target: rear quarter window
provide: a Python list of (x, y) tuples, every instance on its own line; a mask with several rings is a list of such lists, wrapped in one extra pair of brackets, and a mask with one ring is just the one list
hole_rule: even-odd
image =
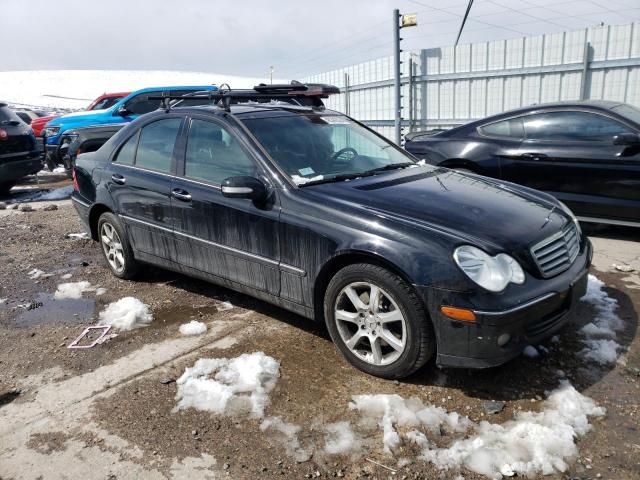
[(524, 138), (524, 130), (522, 118), (514, 118), (510, 119), (491, 123), (478, 127), (478, 131), (483, 135), (487, 136), (511, 138)]

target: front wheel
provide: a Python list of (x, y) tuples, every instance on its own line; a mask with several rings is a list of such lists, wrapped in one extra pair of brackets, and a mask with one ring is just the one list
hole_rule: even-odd
[(433, 329), (420, 299), (410, 285), (398, 276), (382, 267), (369, 264), (354, 264), (341, 269), (330, 282), (325, 295), (324, 307), (326, 324), (332, 339), (341, 353), (348, 361), (361, 370), (372, 375), (393, 379), (409, 376), (420, 368), (433, 356), (435, 349)]
[(133, 278), (138, 271), (138, 264), (133, 255), (131, 247), (123, 227), (117, 217), (111, 213), (103, 213), (100, 217), (98, 223), (99, 241), (106, 261), (113, 274), (120, 278), (127, 279)]

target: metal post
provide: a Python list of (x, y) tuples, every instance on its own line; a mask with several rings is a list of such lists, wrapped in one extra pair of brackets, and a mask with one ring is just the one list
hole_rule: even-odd
[(400, 28), (399, 21), (400, 15), (398, 9), (393, 9), (393, 24), (394, 46), (394, 115), (395, 137), (395, 141), (399, 146), (401, 143), (401, 89), (400, 66), (401, 62), (400, 57)]
[(580, 99), (584, 101), (587, 97), (587, 80), (589, 68), (590, 56), (590, 42), (586, 41), (583, 56), (583, 65), (581, 82), (580, 87)]
[(414, 63), (413, 58), (410, 58), (409, 63), (408, 93), (408, 101), (409, 111), (408, 115), (409, 125), (409, 132), (413, 132), (414, 114), (414, 94), (413, 90), (414, 86)]
[(349, 83), (349, 77), (348, 73), (344, 73), (344, 83), (345, 105), (345, 109), (344, 113), (347, 115), (350, 115), (350, 104)]

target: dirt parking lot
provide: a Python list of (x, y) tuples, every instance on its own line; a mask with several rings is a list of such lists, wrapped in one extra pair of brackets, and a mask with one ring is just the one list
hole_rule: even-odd
[[(440, 468), (424, 458), (424, 445), (409, 439), (400, 422), (391, 427), (401, 433), (399, 444), (385, 452), (382, 426), (365, 420), (354, 403), (357, 395), (394, 394), (467, 417), (473, 426), (461, 432), (448, 422), (427, 433), (431, 448), (448, 453), (456, 441), (473, 440), (486, 421), (502, 432), (515, 419), (550, 411), (549, 392), (566, 382), (607, 412), (587, 417), (591, 426), (574, 439), (578, 451), (565, 454), (566, 467), (557, 462), (550, 479), (640, 479), (640, 343), (637, 334), (640, 288), (640, 232), (631, 229), (591, 227), (585, 230), (596, 247), (592, 274), (605, 283), (602, 292), (608, 303), (581, 302), (569, 325), (556, 337), (502, 367), (481, 371), (437, 369), (433, 364), (405, 381), (386, 381), (365, 375), (347, 364), (337, 353), (323, 328), (295, 315), (246, 296), (170, 272), (147, 268), (137, 281), (122, 281), (109, 274), (96, 244), (78, 235), (83, 230), (69, 200), (29, 203), (35, 211), (8, 208), (0, 211), (0, 479), (257, 478), (371, 478), (478, 479), (487, 477), (467, 468), (473, 461), (456, 468)], [(215, 413), (194, 408), (177, 409), (181, 386), (176, 380), (200, 358), (235, 358), (260, 351), (279, 362), (279, 374), (267, 391), (263, 417), (235, 412)], [(147, 305), (154, 319), (148, 327), (117, 332), (117, 336), (90, 349), (72, 350), (66, 347), (89, 325), (95, 324), (107, 304), (132, 296)], [(601, 363), (584, 356), (588, 343), (579, 329), (602, 316), (604, 307), (624, 323), (615, 335), (614, 361)], [(79, 298), (55, 298), (61, 283), (87, 282)], [(193, 319), (207, 324), (206, 334), (182, 336), (178, 327)], [(55, 176), (35, 188), (67, 186), (69, 181)], [(35, 197), (20, 196), (22, 203)], [(535, 430), (519, 434), (536, 436)], [(339, 436), (345, 429), (354, 435)], [(58, 209), (43, 210), (53, 203)]]

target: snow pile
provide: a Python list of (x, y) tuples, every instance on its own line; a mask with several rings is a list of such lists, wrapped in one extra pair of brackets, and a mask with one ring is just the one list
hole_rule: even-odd
[(150, 312), (148, 306), (139, 300), (133, 297), (125, 297), (117, 301), (109, 304), (99, 315), (100, 325), (110, 325), (120, 330), (130, 330), (147, 326), (152, 322), (153, 316)]
[(319, 175), (310, 178), (299, 176), (294, 174), (294, 175), (290, 176), (296, 185), (303, 185), (310, 182), (323, 180), (325, 176)]
[(258, 418), (263, 417), (265, 408), (269, 402), (268, 394), (275, 388), (279, 374), (279, 362), (261, 352), (243, 354), (236, 358), (200, 359), (191, 367), (186, 369), (183, 375), (177, 381), (178, 389), (176, 397), (178, 409), (194, 408), (200, 410), (229, 415), (248, 413), (253, 417)]
[(69, 198), (73, 192), (73, 186), (68, 186), (60, 188), (54, 189), (37, 197), (37, 200), (59, 200)]
[(523, 351), (523, 355), (528, 358), (535, 358), (539, 357), (539, 353), (537, 349), (531, 345), (527, 345)]
[(36, 176), (44, 176), (57, 175), (63, 173), (67, 172), (66, 171), (65, 167), (61, 166), (55, 168), (53, 169), (55, 170), (51, 171), (47, 168), (42, 169), (41, 171), (37, 172)]
[(591, 304), (595, 310), (595, 318), (578, 332), (584, 336), (585, 347), (579, 354), (586, 359), (604, 365), (615, 363), (620, 346), (616, 341), (616, 333), (624, 328), (624, 322), (616, 313), (618, 304), (616, 299), (610, 298), (604, 290), (605, 284), (595, 276), (589, 274), (587, 292), (581, 300)]
[(362, 416), (365, 423), (375, 421), (383, 431), (383, 443), (385, 452), (389, 453), (401, 444), (401, 438), (395, 427), (410, 428), (422, 428), (430, 432), (439, 434), (441, 427), (446, 426), (450, 432), (465, 432), (471, 425), (471, 421), (455, 412), (447, 413), (443, 408), (434, 406), (425, 406), (421, 400), (414, 398), (407, 400), (396, 394), (379, 394), (377, 395), (361, 395), (353, 396), (349, 407), (359, 412)]
[(225, 301), (217, 301), (216, 304), (217, 311), (220, 312), (230, 310), (234, 308), (233, 304), (231, 302)]
[(325, 444), (324, 451), (329, 454), (346, 454), (359, 451), (361, 447), (361, 442), (357, 435), (353, 431), (349, 422), (344, 421), (331, 424), (325, 426)]
[(191, 335), (197, 335), (205, 333), (207, 330), (207, 325), (201, 322), (194, 320), (190, 321), (190, 322), (180, 325), (179, 330), (181, 334), (186, 336)]
[[(474, 472), (494, 478), (517, 475), (532, 477), (565, 471), (568, 466), (566, 460), (577, 457), (578, 451), (574, 441), (577, 436), (584, 435), (590, 428), (588, 416), (602, 416), (606, 411), (597, 406), (593, 400), (579, 393), (567, 382), (563, 382), (560, 387), (553, 391), (542, 405), (542, 410), (538, 412), (518, 412), (513, 419), (502, 424), (495, 424), (484, 421), (477, 424), (455, 413), (447, 413), (439, 407), (425, 406), (418, 400), (414, 399), (406, 401), (397, 395), (366, 395), (354, 396), (351, 408), (357, 409), (365, 421), (376, 421), (383, 432), (383, 444), (386, 452), (394, 448), (404, 439), (417, 445), (422, 449), (422, 458), (443, 469), (456, 469), (464, 467)], [(442, 429), (458, 433), (462, 437), (447, 447), (438, 447), (429, 438), (440, 437)], [(400, 434), (397, 428), (404, 428)]]
[(57, 286), (57, 290), (54, 294), (54, 299), (58, 300), (67, 299), (80, 299), (83, 293), (89, 291), (93, 291), (94, 289), (89, 281), (80, 281), (78, 282), (62, 283)]
[(51, 276), (51, 274), (47, 274), (43, 271), (35, 268), (30, 271), (26, 274), (30, 277), (29, 278), (33, 280), (41, 278), (47, 278), (47, 277)]
[(279, 417), (268, 417), (261, 423), (260, 428), (263, 432), (269, 430), (274, 430), (279, 433), (282, 438), (280, 440), (284, 443), (287, 454), (292, 457), (298, 462), (306, 462), (312, 457), (312, 449), (308, 448), (306, 449), (301, 446), (298, 436), (301, 427), (294, 424), (285, 422)]

